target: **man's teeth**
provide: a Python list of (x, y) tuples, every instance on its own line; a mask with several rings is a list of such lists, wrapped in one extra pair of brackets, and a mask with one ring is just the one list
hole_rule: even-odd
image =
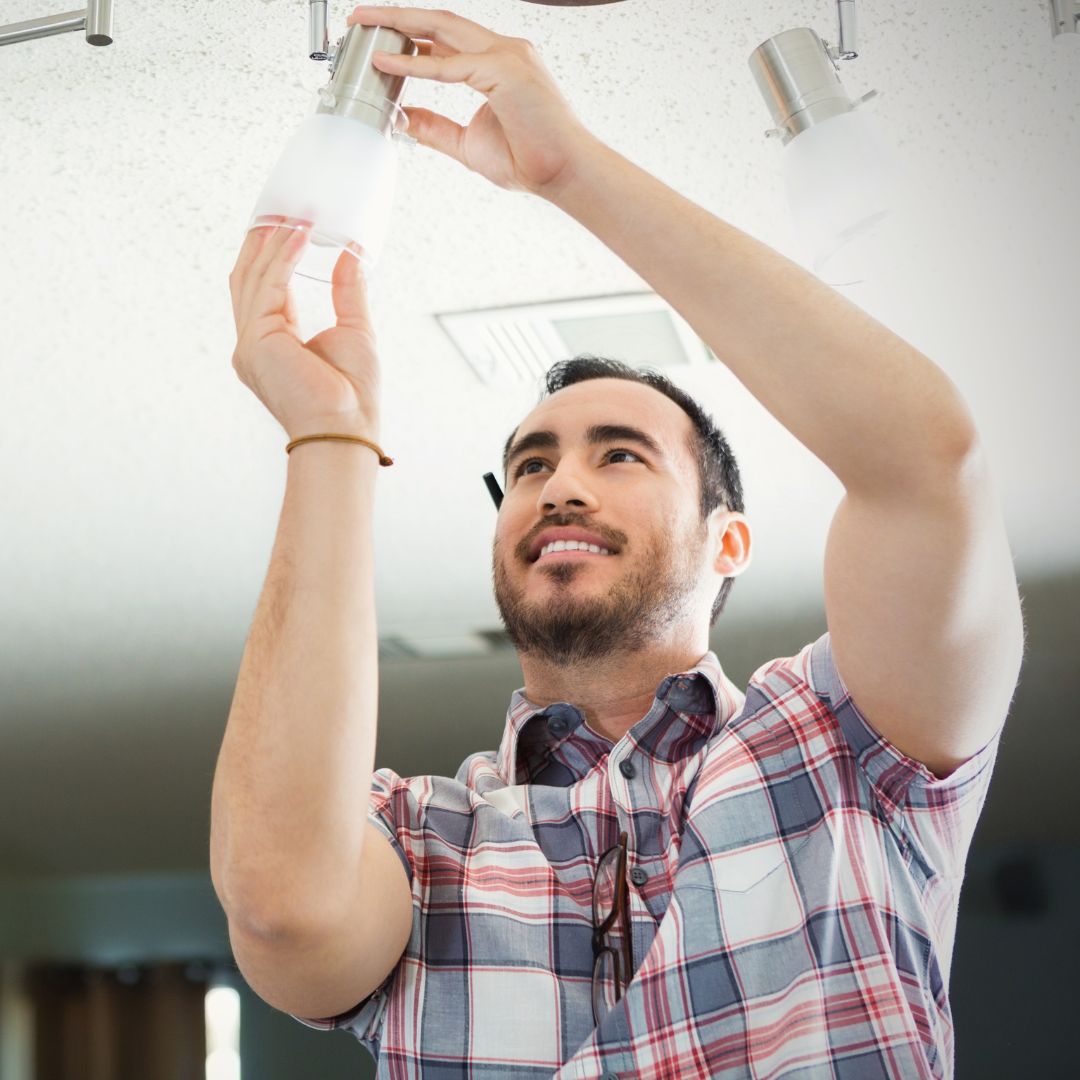
[(553, 552), (580, 550), (602, 555), (612, 555), (611, 551), (593, 544), (575, 540), (565, 541), (559, 540), (542, 547), (538, 557), (541, 558)]

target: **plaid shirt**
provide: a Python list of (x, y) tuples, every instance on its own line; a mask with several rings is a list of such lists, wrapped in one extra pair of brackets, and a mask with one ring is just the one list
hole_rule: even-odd
[[(552, 1077), (556, 1080), (701, 1077), (865, 1080), (953, 1076), (954, 1045), (948, 986), (959, 895), (968, 847), (987, 792), (1001, 733), (944, 780), (903, 754), (872, 729), (838, 677), (827, 632), (792, 658), (775, 660), (756, 670), (743, 697), (710, 651), (693, 670), (663, 679), (651, 710), (615, 744), (592, 731), (571, 703), (538, 709), (517, 690), (512, 698), (499, 751), (470, 754), (453, 778), (374, 772), (369, 816), (394, 845), (412, 884), (413, 929), (402, 959), (384, 983), (352, 1011), (329, 1020), (295, 1018), (312, 1028), (348, 1028), (378, 1061), (378, 1078)], [(593, 879), (599, 858), (616, 840), (625, 829), (635, 977), (622, 998), (594, 1027), (591, 1008)]]

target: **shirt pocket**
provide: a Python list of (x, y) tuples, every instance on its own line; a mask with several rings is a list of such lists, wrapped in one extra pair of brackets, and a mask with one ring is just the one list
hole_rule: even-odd
[(711, 855), (709, 861), (714, 887), (719, 893), (748, 893), (790, 861), (794, 855), (810, 838), (805, 835), (790, 845), (777, 838), (761, 843)]
[(706, 934), (713, 947), (720, 942), (725, 950), (756, 946), (765, 941), (784, 936), (800, 929), (806, 917), (793, 856), (810, 838), (803, 837), (788, 846), (779, 839), (709, 855), (707, 876), (703, 865), (686, 885), (684, 908), (693, 909), (696, 928)]

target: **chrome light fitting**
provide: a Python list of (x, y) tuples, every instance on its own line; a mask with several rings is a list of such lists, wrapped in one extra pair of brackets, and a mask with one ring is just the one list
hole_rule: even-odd
[(1080, 0), (1049, 0), (1051, 27), (1055, 40), (1062, 38), (1063, 34), (1070, 33), (1080, 36)]
[(868, 241), (890, 210), (898, 166), (896, 156), (861, 107), (879, 95), (875, 89), (852, 101), (838, 76), (838, 61), (858, 58), (855, 0), (837, 0), (838, 44), (831, 45), (810, 28), (789, 29), (763, 42), (748, 58), (751, 72), (776, 124), (765, 136), (778, 139), (783, 147), (782, 172), (795, 231), (814, 272), (833, 285), (852, 284), (861, 279)]
[(309, 58), (318, 61), (324, 61), (332, 58), (329, 49), (327, 18), (327, 0), (309, 0)]
[(74, 11), (8, 25), (0, 27), (0, 46), (68, 32), (84, 30), (87, 44), (98, 46), (106, 46), (113, 43), (112, 26), (112, 0), (87, 0), (87, 9), (80, 11)]
[[(837, 0), (838, 44), (833, 45), (808, 28), (790, 29), (768, 39), (751, 54), (748, 65), (776, 125), (764, 134), (779, 141), (783, 148), (782, 171), (793, 223), (805, 255), (815, 273), (832, 285), (855, 284), (862, 280), (879, 227), (890, 213), (902, 168), (898, 153), (863, 107), (880, 95), (873, 89), (853, 102), (840, 82), (838, 61), (858, 58), (855, 0)], [(1080, 0), (1047, 0), (1053, 37), (1063, 45), (1075, 45), (1080, 28)]]
[(855, 0), (837, 0), (839, 45), (832, 46), (809, 28), (792, 29), (768, 39), (753, 52), (748, 64), (778, 127), (765, 132), (767, 137), (780, 137), (785, 146), (798, 134), (834, 116), (851, 111), (875, 96), (877, 92), (872, 90), (853, 103), (840, 82), (836, 60), (857, 59), (856, 42), (857, 34)]
[(310, 59), (330, 62), (328, 83), (317, 90), (312, 110), (293, 133), (263, 187), (247, 227), (292, 227), (309, 234), (294, 273), (330, 285), (344, 252), (358, 260), (366, 277), (372, 276), (390, 224), (397, 171), (396, 143), (415, 144), (416, 140), (404, 134), (405, 115), (399, 103), (408, 77), (387, 74), (373, 65), (374, 51), (413, 56), (420, 52), (416, 43), (392, 27), (352, 24), (331, 50), (328, 36), (326, 0), (309, 0), (307, 50)]

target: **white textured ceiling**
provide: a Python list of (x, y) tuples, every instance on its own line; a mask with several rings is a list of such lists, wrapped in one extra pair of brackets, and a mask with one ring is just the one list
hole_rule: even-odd
[[(234, 330), (227, 282), (257, 193), (293, 127), (307, 114), (327, 67), (306, 59), (307, 0), (115, 0), (114, 45), (94, 49), (76, 32), (0, 48), (0, 483), (4, 501), (0, 529), (0, 756), (45, 716), (56, 747), (90, 701), (231, 684), (267, 566), (285, 482), (285, 434), (231, 370)], [(1080, 142), (1080, 53), (1052, 45), (1045, 0), (859, 5), (859, 59), (840, 65), (852, 97), (877, 88), (876, 113), (910, 169), (907, 203), (870, 282), (843, 292), (949, 372), (973, 408), (996, 473), (1019, 573), (1040, 576), (1078, 567), (1080, 512), (1071, 475), (1080, 456), (1076, 419)], [(397, 464), (378, 476), (377, 595), (380, 635), (434, 640), (500, 625), (490, 586), (490, 546), (495, 512), (480, 475), (497, 470), (504, 437), (538, 397), (534, 384), (514, 393), (483, 388), (439, 328), (432, 313), (648, 288), (581, 226), (538, 198), (501, 191), (434, 150), (402, 150), (394, 221), (371, 293), (384, 374), (382, 442)], [(509, 0), (457, 0), (450, 9), (508, 35), (529, 37), (591, 131), (662, 180), (742, 230), (796, 259), (778, 169), (779, 146), (762, 133), (773, 125), (746, 63), (754, 47), (781, 30), (804, 25), (835, 41), (833, 0), (642, 0), (573, 9)], [(756, 544), (754, 565), (733, 590), (730, 613), (778, 613), (820, 604), (823, 545), (841, 485), (719, 365), (680, 376), (726, 429), (742, 468)], [(403, 99), (465, 121), (483, 100), (466, 87), (411, 81)], [(0, 25), (65, 11), (64, 0), (0, 0)], [(308, 286), (300, 293), (307, 334), (330, 322)], [(351, 5), (330, 3), (330, 36), (340, 36)]]

